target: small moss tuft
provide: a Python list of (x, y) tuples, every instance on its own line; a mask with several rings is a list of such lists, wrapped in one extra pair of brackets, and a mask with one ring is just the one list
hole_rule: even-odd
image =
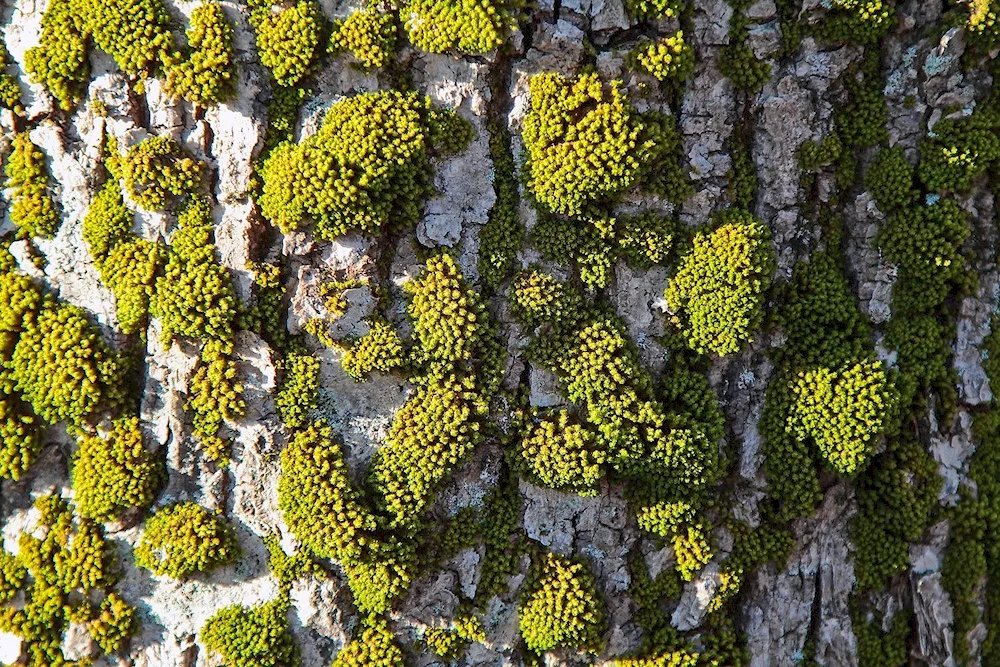
[(233, 529), (215, 514), (192, 502), (170, 504), (158, 510), (146, 522), (140, 543), (135, 550), (136, 564), (158, 575), (164, 575), (181, 580), (197, 572), (207, 572), (235, 561), (239, 555), (239, 549)]

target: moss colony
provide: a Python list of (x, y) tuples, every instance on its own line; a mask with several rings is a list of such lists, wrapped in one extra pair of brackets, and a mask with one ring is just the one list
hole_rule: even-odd
[(998, 1), (947, 2), (937, 8), (894, 0), (791, 1), (625, 0), (621, 3), (502, 0), (321, 1), (315, 0), (55, 0), (14, 4), (0, 41), (0, 153), (5, 174), (0, 237), (0, 663), (42, 667), (222, 665), (226, 667), (384, 667), (468, 665), (667, 667), (1000, 665), (1000, 331), (996, 262), (1000, 138)]

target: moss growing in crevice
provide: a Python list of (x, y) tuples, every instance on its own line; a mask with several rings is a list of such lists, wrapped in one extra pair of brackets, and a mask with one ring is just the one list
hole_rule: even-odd
[(178, 229), (171, 238), (170, 247), (163, 273), (157, 278), (155, 292), (150, 303), (150, 312), (161, 320), (163, 330), (162, 341), (167, 346), (175, 335), (205, 340), (231, 340), (237, 315), (237, 301), (228, 270), (218, 262), (213, 241), (214, 227), (208, 202), (193, 198), (180, 215)]
[[(718, 480), (721, 470), (717, 442), (710, 441), (708, 433), (717, 434), (716, 419), (702, 424), (703, 415), (682, 401), (665, 405), (638, 359), (638, 354), (625, 333), (621, 322), (599, 305), (585, 305), (581, 296), (568, 286), (536, 271), (526, 271), (516, 278), (512, 295), (512, 311), (528, 326), (538, 329), (527, 351), (528, 360), (558, 375), (570, 400), (580, 405), (580, 412), (596, 436), (586, 449), (588, 460), (583, 477), (571, 476), (574, 485), (581, 479), (591, 480), (598, 472), (592, 469), (599, 451), (604, 458), (603, 471), (628, 480), (629, 500), (645, 528), (674, 546), (681, 575), (688, 579), (712, 557), (705, 522), (699, 517), (705, 494)], [(553, 459), (567, 459), (579, 454), (578, 437), (571, 441), (549, 440), (548, 446), (560, 450)], [(527, 446), (534, 440), (529, 426)], [(562, 486), (566, 480), (554, 480)]]
[(403, 366), (405, 362), (405, 353), (402, 340), (392, 325), (385, 321), (375, 320), (370, 323), (368, 332), (354, 342), (343, 352), (342, 365), (346, 373), (358, 381), (363, 381), (371, 372), (389, 373)]
[[(811, 512), (819, 504), (820, 492), (817, 464), (842, 474), (854, 474), (869, 465), (877, 440), (894, 426), (894, 393), (884, 366), (876, 360), (871, 335), (853, 297), (843, 269), (832, 248), (814, 252), (809, 262), (796, 266), (790, 281), (778, 297), (782, 307), (776, 320), (785, 328), (787, 342), (778, 356), (779, 368), (768, 389), (761, 428), (764, 437), (765, 467), (770, 492), (776, 502), (775, 518), (782, 522)], [(820, 407), (809, 387), (820, 374), (831, 380), (846, 373), (866, 379), (861, 383), (832, 383), (827, 385), (827, 401)], [(851, 422), (861, 440), (840, 438), (848, 432), (830, 428), (832, 420), (855, 420), (866, 414), (868, 419)], [(859, 441), (865, 445), (853, 456), (844, 458), (843, 444), (855, 449)], [(816, 424), (817, 430), (801, 428), (805, 420)], [(834, 414), (824, 414), (835, 405), (839, 406)]]
[(275, 407), (284, 425), (290, 429), (302, 428), (308, 424), (310, 412), (317, 407), (317, 393), (319, 386), (320, 363), (318, 358), (301, 349), (290, 349), (281, 362), (280, 366), (283, 376), (280, 388), (275, 398)]
[(190, 382), (188, 390), (188, 400), (185, 407), (193, 413), (192, 423), (193, 433), (201, 444), (207, 457), (222, 464), (227, 464), (231, 442), (219, 436), (225, 422), (242, 418), (246, 412), (246, 404), (243, 396), (244, 388), (238, 379), (239, 368), (233, 356), (233, 343), (222, 340), (210, 340), (203, 346), (195, 373)]
[(497, 200), (490, 211), (486, 225), (480, 230), (479, 273), (485, 284), (494, 289), (509, 275), (514, 265), (517, 252), (523, 242), (525, 230), (519, 214), (519, 194), (514, 161), (511, 149), (509, 133), (500, 121), (492, 121), (487, 125), (490, 136), (490, 154), (495, 171), (493, 184)]
[(30, 408), (15, 396), (10, 396), (0, 401), (0, 479), (11, 479), (17, 481), (36, 459), (44, 444), (39, 421)]
[(60, 223), (59, 214), (49, 191), (49, 173), (45, 161), (45, 155), (31, 140), (27, 132), (22, 132), (14, 136), (12, 151), (7, 160), (5, 171), (7, 178), (5, 187), (13, 189), (8, 215), (17, 228), (17, 233), (20, 238), (34, 237), (51, 238), (57, 231)]
[(19, 83), (17, 78), (9, 73), (7, 69), (11, 64), (9, 54), (4, 43), (0, 39), (0, 107), (9, 109), (18, 115), (23, 111), (20, 99), (21, 92)]
[(749, 94), (756, 94), (772, 75), (771, 63), (757, 58), (749, 43), (750, 38), (748, 21), (743, 11), (744, 7), (737, 7), (737, 2), (730, 0), (729, 4), (734, 6), (734, 11), (730, 20), (728, 44), (722, 48), (719, 63), (719, 71), (732, 81), (736, 88)]
[(694, 74), (695, 56), (693, 49), (684, 39), (683, 31), (679, 31), (674, 34), (651, 42), (647, 41), (639, 44), (629, 54), (631, 65), (634, 69), (645, 72), (660, 81), (670, 81), (678, 84), (682, 83)]

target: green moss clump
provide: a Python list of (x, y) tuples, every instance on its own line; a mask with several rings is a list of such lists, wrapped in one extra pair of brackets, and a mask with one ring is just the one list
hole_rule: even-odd
[(372, 486), (378, 490), (380, 506), (390, 517), (389, 525), (393, 527), (415, 528), (422, 514), (436, 497), (436, 490), (481, 439), (479, 424), (476, 420), (476, 400), (470, 394), (471, 388), (452, 380), (419, 388), (412, 398), (405, 403), (394, 419), (384, 447), (378, 450), (370, 472)]
[(511, 296), (511, 306), (515, 316), (529, 328), (534, 328), (543, 324), (555, 325), (562, 322), (567, 327), (578, 321), (584, 308), (583, 301), (578, 294), (564, 283), (548, 274), (533, 270), (526, 270), (519, 273), (515, 278)]
[(888, 112), (884, 89), (885, 83), (881, 62), (877, 50), (867, 50), (864, 58), (849, 68), (842, 77), (848, 96), (848, 102), (833, 115), (836, 131), (845, 149), (842, 156), (840, 168), (850, 167), (846, 173), (838, 176), (841, 186), (846, 187), (849, 181), (854, 180), (853, 157), (846, 149), (871, 147), (884, 143), (888, 140), (887, 126), (889, 121)]
[(562, 647), (597, 650), (604, 624), (603, 604), (597, 592), (593, 575), (584, 564), (572, 561), (553, 553), (546, 553), (535, 567), (528, 585), (523, 593), (518, 605), (519, 625), (522, 637), (530, 650), (540, 652)]
[(440, 125), (442, 112), (432, 110), (429, 101), (414, 94), (389, 91), (359, 95), (339, 101), (330, 108), (319, 131), (299, 144), (281, 144), (273, 150), (263, 168), (263, 193), (259, 200), (263, 214), (284, 232), (298, 229), (308, 218), (314, 222), (317, 237), (328, 239), (356, 230), (369, 234), (376, 233), (391, 221), (401, 226), (415, 224), (419, 220), (425, 199), (433, 193), (432, 172), (429, 156), (442, 147), (434, 145), (432, 129)]
[(968, 217), (955, 200), (944, 198), (935, 204), (904, 209), (889, 217), (876, 235), (876, 243), (883, 251), (887, 260), (897, 265), (899, 278), (894, 290), (894, 311), (916, 313), (925, 312), (943, 302), (954, 288), (964, 280), (966, 265), (961, 249), (970, 233)]
[(857, 640), (857, 652), (859, 664), (872, 665), (884, 665), (888, 667), (905, 667), (909, 661), (909, 642), (912, 630), (913, 613), (908, 610), (897, 610), (890, 622), (889, 631), (882, 631), (885, 624), (881, 614), (875, 614), (871, 620), (855, 608), (852, 612), (852, 628)]
[(362, 381), (373, 371), (388, 373), (402, 366), (405, 360), (405, 353), (402, 341), (395, 329), (387, 322), (377, 320), (370, 323), (369, 331), (353, 343), (349, 349), (345, 350), (342, 359), (342, 366), (347, 374), (358, 381)]
[(693, 49), (684, 39), (683, 31), (679, 31), (673, 35), (661, 38), (657, 41), (640, 44), (629, 54), (633, 67), (647, 73), (660, 81), (683, 82), (693, 74), (695, 63), (695, 55)]
[(375, 535), (376, 519), (360, 504), (360, 495), (351, 487), (338, 444), (332, 441), (328, 427), (318, 424), (297, 434), (293, 443), (282, 456), (282, 476), (279, 482), (279, 504), (292, 530), (309, 549), (321, 556), (338, 560), (348, 576), (348, 581), (359, 609), (367, 613), (383, 613), (393, 599), (406, 591), (413, 576), (414, 552), (391, 537), (384, 540)]
[(133, 224), (133, 216), (124, 203), (117, 179), (111, 179), (104, 184), (91, 202), (83, 222), (82, 235), (88, 246), (90, 254), (99, 269), (110, 252), (116, 245), (131, 238), (131, 231)]
[(169, 93), (202, 107), (212, 106), (229, 98), (233, 92), (235, 68), (233, 48), (234, 30), (221, 5), (212, 0), (196, 8), (191, 14), (189, 27), (187, 31), (188, 52), (182, 60), (167, 69), (166, 89)]
[(97, 435), (86, 435), (80, 438), (78, 449), (73, 459), (72, 482), (77, 509), (80, 515), (103, 523), (120, 518), (129, 510), (146, 508), (153, 502), (162, 471), (161, 464), (144, 445), (137, 417), (116, 420), (113, 430), (104, 437)]
[(942, 482), (937, 469), (938, 465), (920, 443), (905, 437), (889, 438), (886, 451), (875, 458), (863, 476), (856, 481), (858, 510), (851, 523), (851, 539), (856, 544), (855, 573), (858, 588), (863, 591), (877, 589), (887, 583), (892, 576), (910, 567), (908, 541), (920, 540), (935, 507)]
[(168, 250), (163, 244), (142, 239), (137, 239), (117, 244), (100, 266), (101, 279), (114, 295), (117, 317), (120, 330), (126, 334), (134, 333), (143, 327), (147, 319), (158, 273), (167, 260)]
[[(287, 87), (275, 86), (272, 91), (272, 96), (267, 106), (267, 114), (268, 124), (265, 136), (265, 145), (261, 155), (266, 158), (274, 148), (286, 142), (291, 142), (294, 138), (293, 134), (301, 106), (306, 98), (311, 94), (311, 90), (301, 87)], [(260, 166), (256, 169), (260, 174)]]
[(819, 142), (808, 140), (801, 144), (798, 151), (800, 166), (804, 172), (814, 172), (821, 168), (836, 163), (842, 156), (844, 149), (844, 145), (839, 134), (835, 132), (827, 135)]
[(9, 270), (0, 271), (0, 303), (5, 303), (5, 308), (0, 311), (0, 386), (5, 387), (8, 395), (14, 390), (8, 386), (11, 382), (9, 365), (17, 342), (25, 329), (34, 324), (45, 300), (41, 291), (27, 275), (16, 272), (13, 267)]
[(20, 100), (21, 91), (17, 78), (12, 75), (7, 71), (7, 67), (11, 64), (9, 54), (4, 43), (0, 39), (0, 107), (6, 108), (11, 110), (18, 114), (22, 113), (22, 108)]
[[(769, 384), (760, 426), (764, 441), (765, 469), (769, 491), (775, 503), (774, 518), (781, 522), (809, 514), (822, 498), (817, 470), (814, 436), (789, 423), (801, 419), (796, 410), (797, 399), (794, 389), (807, 374), (820, 372), (827, 377), (834, 377), (843, 369), (875, 361), (870, 332), (854, 298), (842, 266), (833, 250), (817, 251), (809, 262), (796, 265), (791, 279), (775, 300), (782, 305), (775, 320), (786, 330), (787, 342), (777, 356), (779, 374)], [(853, 414), (838, 412), (835, 418), (850, 420)]]
[(766, 61), (758, 59), (749, 44), (749, 32), (746, 18), (741, 12), (735, 11), (731, 19), (729, 33), (729, 43), (721, 49), (719, 64), (719, 69), (722, 74), (731, 80), (736, 88), (752, 94), (760, 90), (771, 76), (771, 65)]
[(454, 661), (460, 659), (464, 654), (469, 643), (455, 630), (439, 628), (429, 628), (424, 634), (423, 641), (427, 648), (435, 655), (447, 661)]
[(24, 585), (28, 574), (27, 570), (16, 557), (5, 550), (0, 549), (0, 604), (10, 601)]
[(20, 336), (11, 358), (10, 371), (16, 390), (21, 392), (36, 414), (50, 424), (66, 420), (74, 427), (81, 427), (95, 416), (102, 405), (111, 402), (113, 388), (122, 385), (121, 370), (116, 357), (109, 351), (80, 308), (67, 304), (59, 304), (50, 299), (41, 309), (36, 319), (26, 326)]
[(640, 528), (655, 535), (668, 539), (672, 544), (677, 562), (676, 569), (682, 580), (690, 581), (696, 572), (708, 564), (713, 556), (713, 552), (709, 539), (709, 528), (697, 518), (694, 507), (690, 503), (683, 501), (648, 503), (637, 510), (637, 521)]
[(678, 118), (656, 111), (646, 111), (640, 117), (643, 127), (643, 140), (640, 154), (642, 166), (639, 182), (645, 190), (662, 197), (679, 207), (685, 200), (694, 194), (694, 188), (689, 182), (688, 171), (683, 165), (683, 152), (682, 137), (677, 125)]
[(408, 313), (413, 323), (414, 335), (419, 347), (413, 352), (417, 362), (427, 364), (433, 373), (443, 374), (444, 370), (471, 362), (487, 330), (486, 310), (481, 298), (464, 279), (454, 259), (447, 252), (428, 258), (425, 268), (419, 276), (405, 285), (404, 289), (409, 297)]
[[(72, 505), (55, 495), (38, 497), (35, 506), (39, 518), (33, 530), (22, 533), (18, 540), (18, 555), (14, 557), (0, 550), (0, 603), (9, 601), (19, 589), (23, 599), (9, 606), (0, 606), (0, 631), (13, 633), (24, 641), (29, 665), (70, 665), (62, 652), (63, 635), (72, 622), (86, 625), (103, 651), (116, 651), (136, 628), (127, 617), (131, 610), (111, 588), (115, 581), (115, 554), (110, 544), (106, 543), (99, 526), (89, 520), (75, 517)], [(101, 660), (99, 654), (90, 659)]]
[(307, 550), (301, 550), (293, 555), (286, 555), (277, 536), (271, 535), (264, 538), (264, 542), (268, 552), (268, 566), (272, 574), (279, 581), (279, 591), (283, 594), (290, 592), (291, 585), (297, 580), (311, 573), (321, 579), (326, 576), (319, 564), (315, 562)]
[(966, 32), (973, 47), (984, 53), (988, 52), (1000, 42), (1000, 4), (995, 0), (973, 0), (969, 3), (969, 15), (966, 25)]
[(251, 13), (251, 22), (255, 32), (257, 50), (261, 63), (268, 68), (276, 83), (283, 87), (294, 87), (310, 73), (321, 52), (321, 37), (325, 29), (325, 19), (318, 4), (312, 0), (300, 0), (296, 3), (278, 12), (272, 12), (269, 3)]
[(616, 660), (613, 665), (616, 667), (696, 667), (700, 664), (698, 654), (682, 651), (674, 651), (656, 656), (651, 658), (632, 658)]
[(502, 45), (510, 33), (518, 29), (518, 24), (525, 17), (526, 0), (410, 0), (400, 9), (400, 16), (411, 41), (421, 49), (434, 53), (443, 53), (454, 50), (472, 54), (486, 53)]
[(519, 453), (524, 466), (534, 480), (545, 486), (565, 491), (575, 492), (583, 496), (596, 495), (599, 490), (599, 481), (605, 473), (604, 465), (608, 454), (600, 448), (600, 437), (584, 425), (571, 423), (570, 414), (563, 409), (554, 419), (546, 418), (533, 425), (521, 440)]
[(174, 198), (179, 198), (194, 194), (202, 185), (202, 165), (189, 155), (170, 137), (155, 136), (131, 146), (122, 160), (122, 175), (126, 187), (132, 199), (146, 210), (161, 210)]
[(835, 42), (852, 42), (860, 44), (874, 44), (892, 29), (895, 22), (895, 9), (888, 0), (832, 0), (832, 11), (815, 28), (814, 32), (822, 41)]
[(17, 230), (19, 238), (34, 237), (51, 238), (59, 228), (60, 220), (54, 202), (48, 192), (49, 175), (45, 162), (45, 155), (31, 140), (27, 132), (22, 132), (14, 136), (12, 151), (8, 158), (5, 170), (7, 176), (6, 187), (14, 189), (8, 213)]
[(281, 454), (281, 475), (278, 485), (279, 506), (290, 529), (305, 546), (320, 556), (341, 561), (356, 561), (361, 559), (365, 547), (376, 528), (375, 518), (362, 503), (362, 495), (352, 487), (339, 442), (334, 441), (330, 427), (316, 423), (294, 434), (289, 444)]
[(880, 210), (889, 213), (915, 205), (919, 194), (914, 185), (914, 168), (907, 162), (903, 148), (897, 147), (880, 150), (876, 155), (865, 178), (865, 185), (872, 194)]
[(232, 338), (237, 309), (237, 301), (228, 270), (217, 261), (213, 241), (213, 224), (207, 202), (195, 198), (186, 207), (179, 218), (179, 228), (172, 237), (167, 262), (162, 274), (157, 278), (155, 292), (150, 302), (150, 312), (161, 319), (163, 344), (168, 345), (175, 335), (206, 340), (228, 340)]
[(776, 263), (769, 230), (751, 214), (732, 209), (719, 217), (719, 225), (714, 229), (700, 233), (695, 237), (692, 251), (682, 259), (680, 267), (666, 290), (667, 304), (673, 314), (672, 321), (680, 328), (690, 347), (701, 353), (710, 352), (722, 356), (738, 351), (750, 339), (763, 320), (763, 303)]
[(307, 425), (309, 413), (317, 406), (317, 392), (319, 388), (319, 379), (320, 363), (318, 358), (302, 350), (290, 350), (280, 364), (284, 374), (280, 389), (275, 398), (275, 407), (284, 425), (291, 430)]
[(372, 543), (369, 547), (369, 554), (361, 561), (342, 563), (357, 607), (363, 614), (382, 614), (388, 611), (393, 601), (406, 593), (412, 582), (418, 575), (416, 554), (412, 542), (393, 539)]
[(135, 548), (135, 558), (138, 565), (158, 575), (181, 579), (198, 572), (205, 572), (234, 562), (239, 556), (239, 547), (233, 529), (217, 515), (192, 502), (184, 502), (169, 505), (157, 510), (146, 522), (140, 544)]
[(892, 411), (893, 391), (881, 362), (860, 362), (838, 370), (822, 367), (801, 372), (792, 387), (795, 399), (789, 424), (798, 439), (814, 442), (827, 464), (841, 475), (855, 474), (866, 467), (874, 451), (879, 436), (884, 433)]
[(233, 342), (218, 340), (210, 340), (204, 346), (201, 352), (198, 366), (188, 388), (188, 400), (185, 407), (194, 413), (192, 423), (194, 435), (201, 443), (208, 457), (221, 463), (228, 462), (229, 443), (218, 436), (224, 422), (239, 419), (245, 415), (246, 405), (243, 396), (244, 389), (238, 378), (239, 368), (233, 356)]
[(12, 396), (0, 400), (0, 479), (8, 479), (17, 480), (26, 472), (41, 450), (44, 443), (39, 422), (27, 406)]
[(744, 141), (740, 141), (731, 150), (732, 166), (727, 175), (731, 200), (734, 207), (746, 210), (753, 210), (756, 190), (758, 186), (758, 180), (755, 166), (752, 159), (749, 148)]
[(921, 142), (918, 172), (920, 179), (931, 192), (964, 193), (971, 189), (974, 181), (981, 176), (1000, 159), (1000, 112), (988, 103), (984, 103), (983, 108), (979, 108), (969, 117), (962, 119), (943, 119), (934, 126), (933, 133)]
[(373, 626), (364, 628), (359, 636), (346, 645), (336, 656), (331, 667), (404, 667), (405, 663), (403, 653), (396, 644), (391, 632), (383, 621), (377, 621)]
[(207, 621), (201, 631), (201, 640), (208, 649), (220, 655), (225, 667), (296, 667), (300, 664), (299, 651), (289, 627), (286, 616), (288, 607), (287, 601), (279, 599), (248, 608), (238, 605), (223, 608)]
[(163, 64), (170, 61), (174, 47), (173, 36), (169, 28), (170, 14), (160, 0), (70, 0), (77, 20), (84, 32), (91, 36), (96, 46), (113, 57), (118, 66), (128, 75), (145, 77), (154, 72)]
[(642, 152), (652, 147), (652, 142), (640, 143), (643, 126), (638, 115), (626, 101), (616, 81), (606, 90), (596, 74), (586, 74), (572, 80), (553, 73), (544, 73), (533, 76), (530, 83), (531, 109), (524, 121), (523, 137), (528, 154), (527, 171), (529, 185), (538, 202), (554, 212), (569, 215), (581, 215), (587, 207), (615, 197), (637, 182), (641, 169)]
[(110, 593), (101, 604), (99, 616), (89, 623), (88, 629), (91, 636), (102, 650), (108, 654), (117, 652), (124, 646), (127, 639), (136, 631), (138, 624), (135, 609), (115, 593)]
[(345, 19), (335, 22), (330, 39), (329, 52), (335, 54), (343, 52), (350, 52), (361, 66), (366, 69), (382, 68), (391, 63), (396, 51), (397, 29), (394, 15), (368, 8), (353, 12)]
[(519, 214), (519, 194), (514, 162), (510, 144), (510, 135), (501, 122), (493, 121), (488, 124), (490, 136), (490, 153), (494, 168), (494, 186), (496, 201), (490, 211), (487, 223), (480, 232), (479, 272), (485, 284), (496, 289), (513, 269), (517, 253), (523, 242), (525, 229)]
[(635, 19), (640, 20), (678, 17), (683, 10), (685, 6), (684, 0), (625, 0), (626, 8)]
[(254, 279), (253, 293), (250, 306), (240, 311), (238, 328), (258, 333), (274, 350), (285, 351), (289, 344), (289, 338), (285, 323), (287, 309), (281, 264), (277, 262), (250, 262), (246, 268), (253, 273)]
[(25, 69), (33, 80), (45, 86), (56, 99), (63, 110), (68, 110), (83, 98), (90, 73), (87, 43), (87, 37), (81, 31), (74, 16), (72, 7), (75, 0), (51, 0), (42, 18), (42, 30), (38, 45), (28, 49), (25, 53)]

